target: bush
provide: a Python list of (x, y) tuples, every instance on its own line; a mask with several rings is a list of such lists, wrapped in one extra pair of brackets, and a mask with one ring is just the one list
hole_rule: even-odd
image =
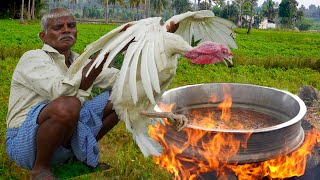
[(75, 17), (78, 18), (82, 17), (81, 16), (79, 13), (75, 13)]
[(296, 25), (297, 26), (299, 30), (303, 30), (304, 31), (309, 30), (312, 25), (312, 22), (310, 20), (304, 19), (302, 20), (297, 22)]

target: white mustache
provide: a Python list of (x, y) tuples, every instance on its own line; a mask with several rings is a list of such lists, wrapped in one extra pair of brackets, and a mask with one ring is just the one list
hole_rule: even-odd
[(70, 39), (75, 40), (75, 37), (73, 35), (69, 34), (61, 36), (57, 39), (60, 40), (66, 38), (72, 38)]

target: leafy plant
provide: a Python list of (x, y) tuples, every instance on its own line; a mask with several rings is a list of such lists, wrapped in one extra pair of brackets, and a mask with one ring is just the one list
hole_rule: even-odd
[(296, 25), (297, 26), (299, 30), (304, 30), (302, 31), (309, 30), (311, 28), (312, 24), (312, 22), (311, 21), (307, 19), (303, 19), (303, 20), (297, 22)]
[(196, 40), (194, 39), (194, 35), (192, 35), (191, 44), (192, 47), (194, 47), (198, 45), (201, 40), (202, 39)]

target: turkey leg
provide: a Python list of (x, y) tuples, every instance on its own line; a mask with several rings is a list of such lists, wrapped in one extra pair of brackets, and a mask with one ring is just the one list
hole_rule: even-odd
[(170, 123), (171, 124), (175, 127), (177, 131), (179, 131), (185, 127), (186, 127), (188, 123), (188, 119), (182, 114), (175, 114), (171, 112), (153, 112), (141, 111), (140, 114), (146, 116), (150, 118), (166, 118)]

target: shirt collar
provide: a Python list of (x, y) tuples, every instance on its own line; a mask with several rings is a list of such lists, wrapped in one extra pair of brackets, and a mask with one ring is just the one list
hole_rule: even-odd
[(76, 60), (75, 59), (80, 55), (78, 54), (73, 51), (71, 51), (70, 60), (71, 64), (72, 63)]
[(42, 50), (47, 51), (45, 52), (59, 53), (58, 51), (49, 45), (47, 44), (43, 44)]
[[(43, 44), (42, 50), (47, 51), (45, 52), (56, 53), (60, 54), (58, 51), (49, 45), (47, 44)], [(70, 59), (71, 63), (73, 63), (75, 59), (80, 55), (78, 54), (73, 51), (71, 51), (71, 54)]]

